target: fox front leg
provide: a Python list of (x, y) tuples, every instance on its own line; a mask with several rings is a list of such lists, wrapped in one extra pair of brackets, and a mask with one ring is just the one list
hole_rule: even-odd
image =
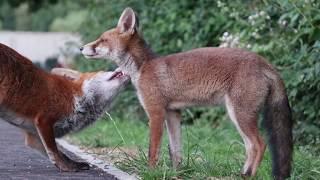
[(182, 157), (181, 153), (182, 153), (181, 134), (181, 112), (178, 110), (168, 110), (166, 116), (166, 124), (169, 140), (169, 152), (172, 163), (174, 169), (178, 168), (182, 161)]
[(165, 112), (164, 109), (159, 108), (154, 108), (147, 110), (147, 111), (149, 115), (149, 126), (150, 130), (149, 149), (149, 166), (153, 168), (154, 167), (157, 165), (158, 160), (160, 152), (162, 135), (163, 135), (163, 129), (165, 116)]

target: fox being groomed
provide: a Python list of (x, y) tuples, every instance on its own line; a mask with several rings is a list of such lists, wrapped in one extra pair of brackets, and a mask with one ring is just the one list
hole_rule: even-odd
[(88, 58), (100, 58), (109, 59), (116, 63), (124, 74), (129, 75), (133, 84), (136, 88), (139, 99), (149, 118), (150, 135), (149, 156), (149, 165), (154, 168), (158, 159), (164, 123), (165, 121), (169, 137), (169, 150), (174, 168), (181, 164), (181, 154), (182, 150), (181, 143), (181, 109), (192, 106), (203, 106), (224, 105), (231, 119), (243, 139), (246, 150), (246, 158), (242, 174), (249, 176), (254, 176), (263, 157), (266, 146), (258, 130), (258, 120), (259, 112), (263, 110), (264, 118), (264, 126), (268, 130), (269, 144), (273, 161), (273, 175), (275, 179), (283, 179), (290, 176), (292, 153), (293, 148), (291, 111), (283, 82), (274, 67), (262, 57), (254, 53), (245, 50), (233, 48), (215, 48), (211, 47), (195, 49), (185, 52), (160, 57), (155, 55), (138, 31), (138, 19), (134, 12), (131, 8), (126, 8), (122, 14), (116, 27), (103, 33), (98, 39), (81, 47), (82, 54)]
[(81, 73), (73, 70), (59, 68), (53, 69), (51, 74), (44, 71), (33, 65), (32, 62), (12, 49), (0, 43), (0, 118), (22, 129), (25, 133), (25, 141), (28, 146), (38, 151), (49, 158), (61, 171), (76, 171), (90, 168), (87, 163), (79, 162), (75, 162), (59, 151), (56, 145), (55, 138), (63, 136), (70, 132), (77, 131), (82, 129), (97, 120), (110, 106), (112, 101), (128, 82), (129, 77), (118, 71), (110, 72)]

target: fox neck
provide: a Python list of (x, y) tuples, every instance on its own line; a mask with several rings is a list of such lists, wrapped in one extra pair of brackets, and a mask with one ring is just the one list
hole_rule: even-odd
[(55, 129), (54, 127), (56, 137), (61, 137), (69, 133), (70, 132), (75, 132), (80, 130), (84, 128), (93, 123), (101, 117), (105, 111), (109, 106), (111, 104), (112, 98), (107, 99), (103, 97), (98, 96), (94, 94), (86, 94), (82, 96), (78, 96), (74, 97), (74, 109), (72, 114), (59, 121), (55, 124)]
[(156, 55), (149, 46), (144, 39), (137, 34), (135, 34), (131, 41), (127, 51), (119, 58), (118, 65), (124, 73), (130, 76), (134, 83), (134, 79), (138, 79), (140, 69), (143, 64), (148, 61), (156, 57)]

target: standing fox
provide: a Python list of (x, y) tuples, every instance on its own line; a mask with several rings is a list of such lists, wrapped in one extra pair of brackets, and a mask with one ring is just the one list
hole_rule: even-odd
[(76, 171), (89, 168), (88, 164), (73, 161), (57, 149), (55, 138), (63, 136), (72, 131), (77, 131), (89, 125), (99, 118), (110, 105), (113, 99), (120, 91), (129, 79), (129, 77), (124, 75), (120, 71), (112, 72), (80, 73), (76, 71), (61, 68), (53, 69), (52, 74), (46, 72), (33, 65), (32, 62), (7, 46), (0, 44), (0, 118), (24, 130), (26, 144), (46, 156), (62, 171)]
[(175, 168), (181, 163), (181, 109), (192, 106), (225, 105), (230, 118), (237, 128), (244, 142), (246, 150), (246, 161), (243, 168), (243, 175), (254, 176), (261, 161), (266, 147), (263, 138), (259, 135), (257, 122), (260, 110), (264, 110), (264, 126), (268, 131), (270, 148), (273, 161), (273, 175), (275, 179), (283, 179), (290, 176), (293, 145), (292, 138), (292, 124), (291, 113), (285, 89), (284, 84), (276, 70), (259, 55), (241, 49), (227, 48), (201, 48), (161, 57), (155, 55), (138, 32), (138, 20), (132, 8), (126, 8), (119, 19), (117, 27), (103, 33), (97, 40), (86, 45), (81, 48), (82, 54), (88, 58), (102, 58), (109, 59), (116, 63), (123, 72), (131, 77), (131, 81), (136, 88), (139, 99), (149, 118), (150, 134), (149, 157), (149, 166), (154, 167), (157, 163), (163, 131), (163, 126), (165, 119), (169, 138), (169, 150), (173, 164)]

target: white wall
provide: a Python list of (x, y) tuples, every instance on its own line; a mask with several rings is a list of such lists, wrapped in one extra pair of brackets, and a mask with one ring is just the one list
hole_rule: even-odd
[(42, 62), (50, 57), (59, 57), (60, 61), (64, 59), (68, 59), (76, 54), (80, 53), (79, 48), (82, 45), (80, 36), (75, 34), (62, 32), (20, 32), (12, 31), (14, 32), (6, 31), (0, 31), (0, 42), (14, 49), (23, 55), (35, 62)]

